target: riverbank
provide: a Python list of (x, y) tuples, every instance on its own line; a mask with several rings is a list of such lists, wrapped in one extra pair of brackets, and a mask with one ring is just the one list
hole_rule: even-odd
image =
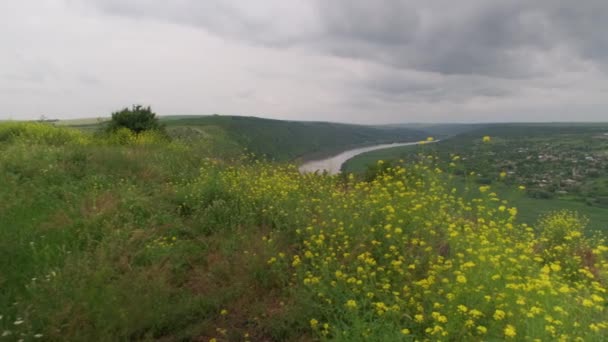
[(319, 171), (320, 172), (326, 171), (330, 174), (335, 174), (340, 173), (343, 164), (350, 159), (360, 154), (373, 151), (390, 148), (417, 145), (424, 143), (432, 143), (440, 141), (435, 139), (435, 141), (413, 142), (382, 144), (348, 150), (334, 156), (328, 158), (309, 161), (302, 164), (299, 168), (300, 172), (304, 173), (315, 172)]

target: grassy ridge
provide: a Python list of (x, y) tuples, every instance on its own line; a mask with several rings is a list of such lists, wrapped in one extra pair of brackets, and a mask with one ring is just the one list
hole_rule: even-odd
[(248, 341), (337, 340), (436, 340), (567, 339), (602, 341), (608, 329), (605, 294), (608, 271), (608, 248), (602, 239), (588, 239), (582, 234), (585, 222), (572, 213), (563, 212), (550, 216), (534, 228), (516, 223), (517, 208), (487, 190), (467, 199), (452, 191), (437, 163), (426, 159), (405, 169), (392, 168), (371, 182), (335, 176), (300, 174), (294, 165), (268, 163), (243, 157), (232, 159), (215, 157), (215, 148), (186, 141), (168, 141), (156, 134), (95, 136), (79, 131), (39, 124), (0, 124), (0, 332), (6, 340), (93, 341), (156, 340)]

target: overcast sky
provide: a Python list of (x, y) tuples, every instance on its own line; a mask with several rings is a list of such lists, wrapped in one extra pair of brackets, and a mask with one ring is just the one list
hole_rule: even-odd
[(112, 111), (137, 103), (151, 106), (158, 114), (233, 114), (297, 120), (316, 120), (367, 123), (527, 121), (608, 121), (608, 0), (500, 0), (435, 0), (417, 1), (395, 0), (65, 0), (1, 0), (0, 5), (0, 119), (73, 118), (108, 116)]

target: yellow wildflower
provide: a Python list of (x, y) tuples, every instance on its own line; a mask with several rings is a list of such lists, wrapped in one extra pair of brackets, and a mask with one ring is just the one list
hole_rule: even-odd
[(351, 299), (352, 300), (348, 300), (345, 305), (346, 305), (347, 308), (352, 309), (356, 309), (357, 307), (357, 303), (356, 301)]
[(516, 329), (515, 327), (511, 325), (507, 325), (504, 329), (504, 333), (506, 337), (511, 338), (515, 337), (516, 335)]
[(505, 318), (506, 314), (503, 310), (496, 310), (493, 316), (494, 319), (497, 320), (501, 320)]

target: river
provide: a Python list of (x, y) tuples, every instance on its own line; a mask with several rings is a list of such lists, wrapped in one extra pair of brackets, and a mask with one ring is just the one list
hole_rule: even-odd
[[(418, 142), (395, 143), (389, 144), (383, 144), (347, 150), (339, 154), (325, 159), (309, 161), (303, 164), (299, 168), (300, 172), (305, 173), (319, 171), (321, 172), (325, 170), (330, 174), (335, 174), (339, 173), (343, 164), (348, 160), (360, 154), (376, 150), (390, 148), (394, 147), (415, 145), (422, 144), (419, 140)], [(427, 144), (431, 142), (423, 142)]]

